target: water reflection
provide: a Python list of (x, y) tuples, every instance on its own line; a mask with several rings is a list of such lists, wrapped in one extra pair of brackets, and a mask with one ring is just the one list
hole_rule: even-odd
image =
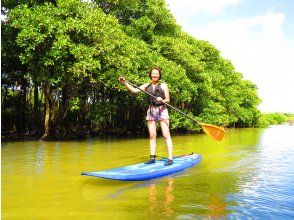
[(208, 206), (209, 208), (209, 213), (210, 211), (209, 217), (214, 218), (212, 219), (217, 219), (225, 217), (227, 212), (226, 209), (227, 208), (226, 201), (226, 197), (223, 195), (217, 194), (219, 193), (215, 193), (210, 196), (210, 201)]
[(238, 212), (239, 215), (254, 216), (258, 218), (271, 219), (287, 219), (294, 217), (294, 201), (293, 197), (294, 187), (294, 145), (293, 126), (271, 126), (271, 128), (263, 131), (255, 152), (253, 163), (246, 163), (247, 170), (239, 176), (244, 180), (238, 184), (242, 186), (241, 190), (237, 193), (229, 197), (232, 200), (238, 201), (239, 205), (231, 208), (236, 212), (229, 216), (236, 217)]
[[(93, 170), (103, 170), (143, 162), (148, 156), (148, 139), (94, 140), (82, 142), (31, 142), (3, 143), (2, 148), (2, 211), (4, 216), (9, 217), (29, 218), (33, 216), (40, 219), (45, 216), (52, 219), (65, 219), (70, 212), (73, 218), (82, 219), (113, 219), (114, 213), (121, 219), (242, 219), (250, 218), (269, 219), (288, 219), (294, 216), (294, 202), (293, 198), (294, 186), (294, 127), (277, 126), (269, 129), (231, 129), (224, 140), (219, 145), (211, 141), (204, 135), (190, 135), (174, 136), (175, 154), (180, 155), (189, 152), (201, 153), (203, 158), (200, 164), (176, 175), (143, 182), (126, 182), (106, 180), (80, 176), (81, 171)], [(158, 154), (165, 155), (165, 146), (164, 139), (158, 138)]]
[[(132, 204), (136, 204), (137, 208), (148, 210), (145, 214), (150, 218), (168, 218), (172, 217), (175, 213), (174, 208), (175, 197), (174, 193), (174, 189), (175, 179), (181, 176), (175, 176), (173, 175), (166, 178), (161, 178), (147, 181), (139, 182), (126, 182), (116, 181), (104, 179), (94, 178), (86, 178), (84, 182), (83, 191), (83, 196), (85, 200), (90, 200), (100, 205), (103, 200), (103, 207), (110, 203), (119, 203), (123, 201), (124, 204), (129, 202)], [(130, 196), (133, 197), (140, 197), (139, 201), (136, 200), (132, 201), (126, 201), (123, 199)], [(126, 206), (120, 206), (121, 210)]]
[(38, 148), (36, 154), (36, 163), (35, 161), (36, 165), (35, 164), (36, 171), (35, 169), (36, 174), (40, 174), (44, 172), (44, 168), (45, 158), (44, 160), (45, 154), (45, 149), (46, 149), (42, 143)]
[[(173, 188), (174, 180), (172, 177), (168, 177), (167, 180), (167, 185), (164, 190), (160, 189), (157, 190), (158, 185), (154, 184), (150, 184), (149, 189), (149, 209), (151, 214), (156, 216), (159, 212), (160, 213), (164, 215), (164, 217), (171, 217), (174, 212), (172, 205), (175, 198), (173, 194), (174, 186)], [(163, 196), (159, 195), (159, 193), (163, 193), (164, 195)]]

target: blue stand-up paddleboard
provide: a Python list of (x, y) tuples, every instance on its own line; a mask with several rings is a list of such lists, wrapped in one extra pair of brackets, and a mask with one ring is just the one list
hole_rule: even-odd
[(139, 181), (152, 179), (169, 175), (178, 172), (195, 165), (201, 161), (201, 155), (197, 154), (189, 154), (191, 155), (186, 155), (174, 158), (172, 165), (168, 166), (163, 165), (167, 159), (156, 160), (156, 162), (152, 164), (146, 164), (142, 163), (123, 167), (102, 171), (92, 172), (82, 172), (82, 175), (91, 176), (109, 179), (127, 181)]

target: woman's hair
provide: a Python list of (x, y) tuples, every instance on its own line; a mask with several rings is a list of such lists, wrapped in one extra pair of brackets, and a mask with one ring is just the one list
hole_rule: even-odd
[(160, 80), (162, 75), (161, 70), (159, 67), (155, 66), (153, 67), (152, 67), (149, 73), (149, 77), (151, 80), (151, 72), (155, 69), (159, 71), (159, 80)]

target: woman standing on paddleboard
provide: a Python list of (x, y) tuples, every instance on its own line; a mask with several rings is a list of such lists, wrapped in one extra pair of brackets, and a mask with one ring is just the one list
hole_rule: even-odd
[(139, 89), (135, 88), (127, 82), (124, 77), (120, 77), (119, 80), (130, 92), (136, 94), (140, 92), (140, 89), (148, 92), (154, 95), (156, 98), (149, 97), (149, 104), (146, 118), (148, 126), (150, 141), (150, 160), (144, 164), (150, 164), (155, 163), (156, 152), (156, 135), (157, 137), (156, 128), (156, 122), (159, 122), (161, 127), (162, 133), (166, 143), (168, 151), (168, 159), (165, 164), (167, 166), (173, 164), (173, 146), (169, 128), (169, 117), (168, 110), (165, 104), (170, 102), (170, 96), (168, 86), (160, 81), (162, 74), (160, 68), (156, 67), (152, 67), (149, 73), (149, 78), (150, 76), (151, 81), (150, 83), (146, 83), (140, 86)]

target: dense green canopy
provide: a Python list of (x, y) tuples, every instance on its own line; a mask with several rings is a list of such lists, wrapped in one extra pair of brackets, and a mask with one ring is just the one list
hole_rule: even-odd
[[(148, 81), (148, 71), (153, 66), (159, 66), (163, 72), (163, 79), (170, 87), (173, 105), (196, 117), (203, 122), (230, 127), (235, 126), (242, 127), (257, 126), (260, 113), (257, 108), (260, 101), (257, 95), (257, 87), (248, 80), (244, 80), (241, 73), (236, 72), (231, 62), (221, 57), (219, 50), (204, 40), (198, 40), (183, 32), (167, 8), (164, 0), (121, 0), (95, 1), (91, 3), (74, 0), (46, 1), (20, 1), (3, 1), (2, 6), (6, 7), (7, 18), (2, 23), (2, 131), (36, 132), (37, 135), (43, 134), (43, 139), (85, 136), (85, 134), (107, 133), (116, 134), (129, 134), (142, 133), (146, 131), (145, 119), (146, 103), (144, 94), (135, 96), (128, 93), (124, 87), (118, 83), (118, 76), (123, 75), (130, 81), (139, 85)], [(199, 127), (177, 113), (171, 113), (171, 126), (173, 130), (189, 131), (198, 131)]]

